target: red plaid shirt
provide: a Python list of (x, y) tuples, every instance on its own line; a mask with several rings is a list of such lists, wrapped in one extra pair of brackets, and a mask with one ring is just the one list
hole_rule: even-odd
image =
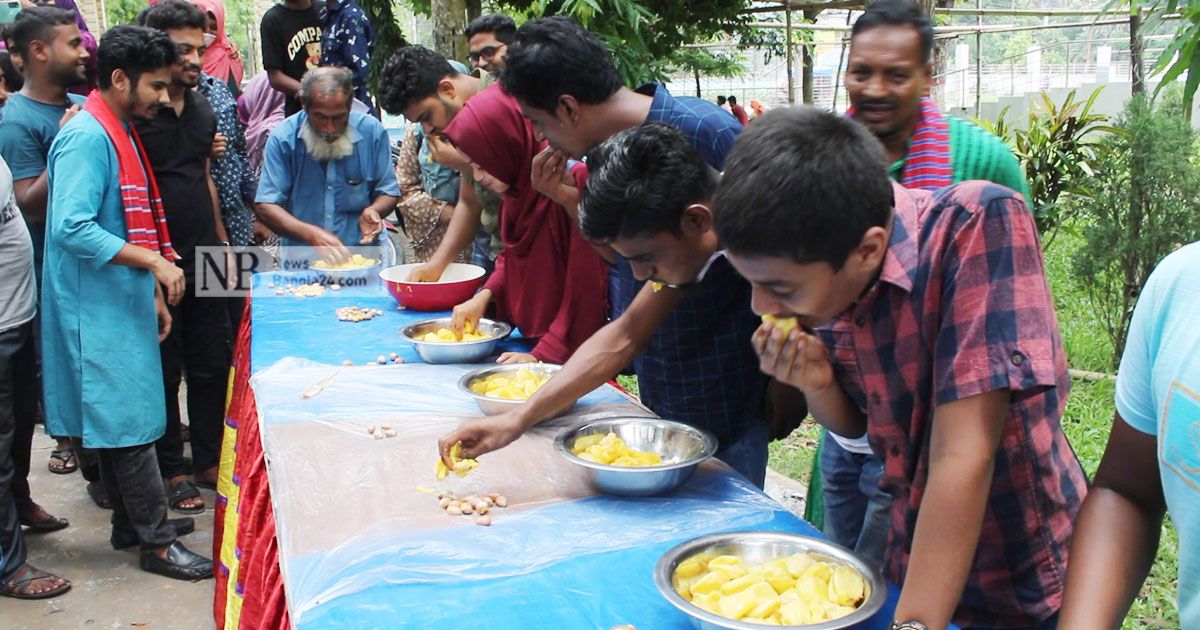
[(917, 518), (928, 478), (933, 414), (938, 405), (1000, 389), (1011, 390), (1011, 400), (995, 463), (995, 470), (979, 542), (954, 622), (965, 627), (1026, 628), (1051, 616), (1060, 608), (1073, 520), (1086, 494), (1087, 480), (1059, 424), (1071, 384), (1032, 214), (1011, 190), (986, 182), (969, 182), (932, 193), (895, 186), (895, 216), (890, 245), (878, 282), (852, 307), (818, 332), (829, 348), (839, 381), (868, 417), (870, 446), (885, 464), (881, 485), (895, 497), (885, 571), (891, 581), (904, 582)]

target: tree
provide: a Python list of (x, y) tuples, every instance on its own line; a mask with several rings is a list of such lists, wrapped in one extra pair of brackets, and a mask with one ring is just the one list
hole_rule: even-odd
[[(1168, 17), (1177, 14), (1181, 15), (1185, 23), (1176, 32), (1170, 43), (1160, 52), (1154, 64), (1153, 72), (1165, 72), (1154, 93), (1156, 97), (1165, 88), (1181, 76), (1185, 77), (1182, 95), (1182, 117), (1190, 122), (1195, 94), (1200, 84), (1200, 1), (1194, 0), (1113, 0), (1106, 7), (1129, 6), (1132, 26), (1143, 33), (1154, 33)], [(1135, 68), (1135, 85), (1138, 72)]]
[(375, 29), (375, 44), (371, 60), (370, 81), (372, 93), (378, 93), (378, 76), (383, 66), (395, 50), (408, 44), (395, 14), (393, 0), (357, 0)]
[(1131, 99), (1118, 126), (1126, 132), (1110, 136), (1112, 151), (1105, 154), (1092, 184), (1093, 194), (1081, 204), (1090, 219), (1083, 233), (1086, 242), (1073, 260), (1076, 273), (1085, 280), (1089, 299), (1096, 309), (1114, 346), (1113, 366), (1120, 361), (1135, 303), (1142, 286), (1160, 260), (1180, 245), (1200, 239), (1200, 165), (1197, 161), (1197, 138), (1189, 123), (1182, 116), (1182, 94), (1171, 92), (1157, 108), (1143, 95)]
[(433, 22), (433, 47), (436, 52), (448, 59), (466, 61), (466, 41), (462, 34), (466, 24), (466, 8), (464, 0), (431, 0), (431, 6)]

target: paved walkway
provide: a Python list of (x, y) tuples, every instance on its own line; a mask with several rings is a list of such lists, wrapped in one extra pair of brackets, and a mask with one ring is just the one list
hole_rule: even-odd
[[(74, 587), (61, 597), (47, 600), (23, 601), (0, 597), (0, 626), (6, 630), (108, 629), (131, 628), (175, 630), (205, 630), (213, 628), (212, 607), (214, 580), (189, 583), (160, 577), (139, 570), (137, 550), (114, 551), (108, 543), (110, 511), (98, 509), (86, 494), (84, 480), (80, 474), (58, 475), (49, 472), (46, 463), (55, 443), (40, 428), (34, 439), (33, 462), (30, 480), (35, 501), (57, 516), (67, 518), (71, 524), (67, 529), (52, 533), (26, 536), (30, 562), (39, 568), (57, 573), (72, 581)], [(202, 489), (208, 510), (195, 516), (197, 531), (180, 539), (192, 550), (207, 556), (211, 551), (212, 542), (214, 493)]]

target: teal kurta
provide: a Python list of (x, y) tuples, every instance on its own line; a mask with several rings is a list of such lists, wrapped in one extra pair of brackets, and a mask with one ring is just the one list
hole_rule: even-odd
[(62, 129), (51, 146), (48, 162), (50, 180), (42, 304), (44, 403), (48, 434), (81, 437), (88, 448), (113, 448), (149, 444), (165, 431), (165, 404), (154, 295), (154, 279), (150, 271), (109, 263), (126, 243), (125, 219), (118, 182), (118, 164), (115, 150), (99, 123), (88, 112), (81, 112)]

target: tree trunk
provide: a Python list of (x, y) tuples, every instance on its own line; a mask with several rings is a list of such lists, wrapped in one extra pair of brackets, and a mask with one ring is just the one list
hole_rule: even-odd
[(468, 24), (482, 16), (482, 0), (466, 0), (466, 20)]
[(1132, 95), (1145, 94), (1145, 81), (1143, 59), (1143, 42), (1140, 32), (1142, 18), (1140, 10), (1135, 9), (1130, 16), (1129, 30), (1130, 36), (1130, 44)]
[(446, 58), (465, 62), (467, 48), (465, 39), (462, 35), (465, 24), (466, 13), (465, 0), (431, 0), (431, 14), (433, 21), (433, 49)]
[[(810, 42), (813, 34), (809, 32), (805, 34), (805, 41), (802, 45), (802, 100), (805, 105), (812, 105), (814, 102), (814, 78), (813, 74), (814, 54), (814, 47)], [(803, 12), (805, 20), (809, 22), (815, 22), (821, 10), (807, 10)]]
[(701, 77), (699, 67), (694, 67), (695, 90), (696, 90), (695, 96), (698, 98), (702, 98), (701, 87)]

